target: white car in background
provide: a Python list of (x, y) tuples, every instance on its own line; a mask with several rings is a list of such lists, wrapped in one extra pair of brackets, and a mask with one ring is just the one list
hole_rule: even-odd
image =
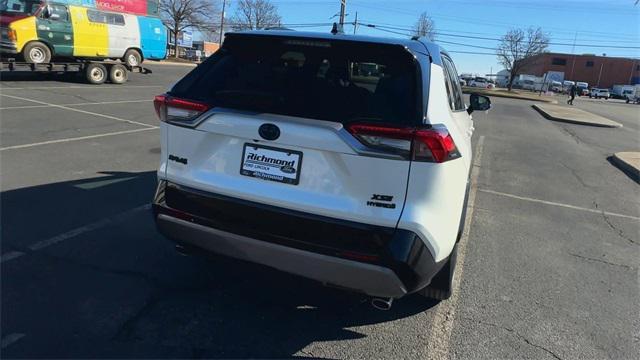
[(475, 78), (468, 83), (468, 85), (472, 87), (476, 87), (487, 88), (490, 84), (488, 80), (483, 78)]
[(608, 89), (592, 88), (590, 92), (589, 93), (589, 98), (594, 98), (598, 99), (603, 98), (607, 100), (610, 98), (610, 94)]

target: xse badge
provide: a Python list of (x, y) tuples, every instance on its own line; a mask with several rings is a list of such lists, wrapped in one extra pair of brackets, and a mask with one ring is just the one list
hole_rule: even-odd
[(367, 201), (367, 206), (380, 207), (392, 209), (396, 209), (396, 204), (391, 202), (393, 200), (393, 196), (388, 195), (374, 194), (373, 194), (370, 200), (371, 201)]

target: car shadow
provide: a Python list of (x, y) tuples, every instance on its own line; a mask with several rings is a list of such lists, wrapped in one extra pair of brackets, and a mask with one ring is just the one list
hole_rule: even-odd
[[(24, 265), (19, 268), (22, 273), (38, 273), (39, 283), (5, 280), (2, 286), (3, 313), (2, 327), (7, 328), (5, 312), (10, 312), (17, 323), (28, 324), (57, 333), (61, 341), (38, 339), (33, 330), (30, 340), (25, 338), (24, 346), (12, 346), (4, 355), (14, 357), (139, 357), (291, 358), (308, 346), (319, 342), (362, 339), (366, 341), (372, 326), (409, 317), (427, 310), (438, 303), (413, 295), (397, 300), (390, 310), (382, 311), (372, 308), (366, 295), (325, 287), (319, 283), (255, 264), (217, 256), (183, 256), (174, 251), (172, 243), (157, 233), (148, 210), (130, 219), (91, 231), (90, 241), (61, 242), (40, 252), (31, 252), (28, 245), (106, 218), (115, 219), (122, 213), (149, 203), (154, 193), (156, 180), (155, 172), (105, 172), (94, 178), (10, 190), (1, 193), (2, 233), (2, 252), (21, 251), (27, 255), (11, 262), (35, 263), (38, 267)], [(28, 304), (29, 287), (60, 289), (49, 294), (45, 311), (65, 316), (61, 305), (100, 297), (103, 291), (119, 295), (130, 277), (145, 284), (129, 289), (126, 296), (115, 296), (106, 304), (80, 316), (72, 310), (67, 316), (72, 327), (85, 329), (82, 335), (66, 336), (65, 327), (52, 317), (35, 317)], [(116, 324), (102, 320), (117, 314), (129, 314)], [(40, 274), (40, 267), (47, 268), (46, 275)], [(110, 273), (109, 281), (103, 280), (104, 273)], [(335, 352), (331, 357), (344, 357)], [(5, 296), (14, 300), (5, 303)], [(91, 334), (106, 334), (100, 338)], [(131, 302), (139, 296), (141, 301)]]

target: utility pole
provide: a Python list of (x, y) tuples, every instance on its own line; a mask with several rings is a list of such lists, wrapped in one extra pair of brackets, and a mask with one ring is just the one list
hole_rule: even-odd
[(342, 28), (344, 25), (345, 16), (346, 8), (346, 1), (348, 0), (341, 0), (341, 5), (339, 22)]
[(604, 58), (601, 63), (600, 69), (597, 82), (597, 87), (600, 87), (600, 82), (603, 69), (604, 62)]
[(574, 70), (576, 59), (575, 50), (575, 46), (577, 38), (577, 30), (575, 33), (574, 40), (572, 48), (573, 60), (571, 70), (571, 75), (570, 77), (573, 81)]
[(226, 1), (227, 0), (223, 0), (223, 4), (221, 16), (220, 30), (219, 39), (219, 45), (221, 48), (223, 38), (225, 13)]
[(356, 32), (358, 24), (358, 13), (357, 11), (355, 15), (355, 19), (353, 33), (356, 34)]

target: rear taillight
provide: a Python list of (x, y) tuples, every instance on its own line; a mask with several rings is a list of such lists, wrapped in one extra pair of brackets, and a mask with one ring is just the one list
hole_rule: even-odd
[(207, 111), (210, 107), (208, 104), (196, 101), (182, 99), (173, 97), (165, 94), (156, 96), (154, 100), (154, 106), (157, 114), (160, 120), (161, 121), (183, 126), (195, 126), (198, 116)]
[(445, 126), (437, 126), (427, 129), (419, 129), (408, 127), (399, 127), (369, 124), (351, 124), (347, 126), (347, 130), (365, 146), (378, 150), (398, 154), (415, 161), (435, 162), (439, 163), (458, 158), (461, 156), (453, 140)]

